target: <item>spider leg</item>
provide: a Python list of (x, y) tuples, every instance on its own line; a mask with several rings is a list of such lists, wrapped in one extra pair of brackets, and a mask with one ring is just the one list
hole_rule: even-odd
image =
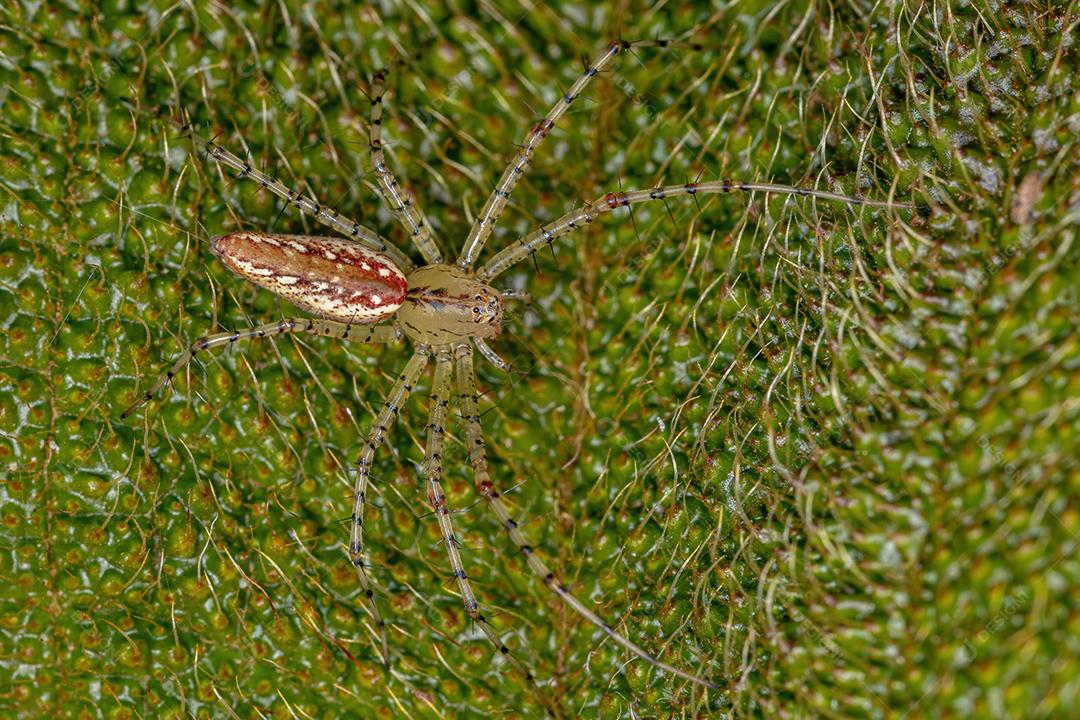
[(322, 224), (332, 228), (345, 237), (352, 238), (365, 245), (386, 255), (406, 274), (417, 267), (409, 257), (389, 241), (370, 229), (305, 195), (298, 190), (291, 189), (278, 179), (265, 174), (253, 167), (252, 163), (241, 159), (214, 141), (206, 139), (192, 129), (189, 124), (182, 127), (184, 133), (192, 138), (196, 145), (201, 148), (219, 164), (237, 171), (240, 177), (249, 178)]
[(594, 78), (619, 55), (634, 48), (647, 46), (670, 47), (683, 45), (696, 48), (696, 45), (668, 40), (659, 39), (630, 42), (622, 40), (612, 41), (601, 55), (586, 67), (583, 73), (539, 122), (530, 129), (520, 149), (502, 175), (471, 228), (458, 261), (460, 267), (471, 268), (492, 232), (514, 189), (525, 175), (532, 161), (534, 153), (559, 120)]
[(509, 289), (499, 291), (503, 299), (508, 299), (520, 301), (523, 305), (530, 305), (532, 302), (532, 296), (527, 290)]
[(508, 533), (512, 541), (524, 556), (530, 568), (552, 592), (579, 614), (600, 629), (617, 644), (653, 666), (697, 684), (716, 689), (712, 682), (663, 662), (615, 630), (571, 593), (539, 557), (522, 532), (519, 525), (510, 515), (498, 492), (491, 483), (477, 401), (477, 395), (471, 348), (465, 344), (456, 349), (456, 370), (461, 411), (466, 424), (466, 440), (477, 489)]
[(473, 341), (480, 352), (485, 358), (503, 372), (509, 372), (511, 366), (497, 354), (484, 339), (474, 336)]
[(825, 191), (800, 188), (770, 183), (724, 181), (699, 182), (607, 194), (570, 212), (543, 226), (499, 252), (487, 262), (477, 274), (480, 280), (487, 282), (510, 267), (533, 254), (543, 247), (552, 243), (559, 237), (592, 222), (601, 214), (639, 202), (655, 201), (682, 195), (695, 197), (700, 194), (743, 192), (748, 193), (759, 192), (807, 197), (841, 202), (857, 206), (867, 206), (906, 210), (914, 210), (914, 205), (867, 199)]
[(432, 234), (428, 220), (413, 198), (401, 187), (394, 175), (385, 162), (385, 155), (381, 139), (382, 135), (383, 96), (385, 92), (387, 71), (384, 69), (375, 74), (371, 90), (371, 97), (369, 152), (381, 193), (391, 208), (393, 213), (409, 234), (411, 240), (429, 265), (442, 263), (442, 257)]
[(264, 324), (233, 332), (223, 332), (198, 338), (174, 362), (170, 368), (159, 376), (155, 384), (121, 414), (120, 418), (124, 419), (152, 399), (161, 388), (172, 381), (174, 377), (187, 367), (197, 354), (204, 351), (231, 345), (245, 339), (266, 337), (290, 333), (307, 333), (335, 337), (341, 339), (353, 339), (363, 343), (390, 343), (402, 338), (401, 332), (393, 325), (355, 325), (327, 320), (304, 318), (295, 318)]
[(384, 441), (386, 434), (396, 419), (401, 408), (408, 398), (428, 362), (429, 352), (427, 346), (418, 345), (415, 352), (394, 384), (383, 407), (371, 427), (365, 446), (355, 464), (356, 472), (350, 541), (348, 549), (351, 564), (356, 568), (366, 602), (380, 633), (384, 663), (389, 667), (389, 645), (385, 623), (377, 607), (363, 556), (363, 517), (367, 485), (370, 478), (370, 470), (375, 452)]
[(487, 617), (480, 611), (479, 604), (469, 582), (460, 554), (460, 544), (453, 530), (449, 505), (441, 484), (443, 445), (452, 380), (453, 362), (450, 346), (442, 346), (435, 349), (436, 361), (432, 390), (432, 405), (430, 410), (426, 441), (425, 473), (428, 484), (428, 497), (439, 523), (444, 543), (466, 612), (481, 629), (499, 651), (535, 690), (541, 703), (550, 709), (550, 700), (540, 693), (532, 673), (512, 654), (491, 625)]

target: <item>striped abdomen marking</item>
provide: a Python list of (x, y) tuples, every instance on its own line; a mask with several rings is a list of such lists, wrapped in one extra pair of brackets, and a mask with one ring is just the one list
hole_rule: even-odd
[(388, 318), (399, 308), (405, 297), (407, 282), (402, 272), (386, 256), (348, 240), (328, 237), (289, 235), (249, 232), (237, 232), (211, 240), (211, 250), (234, 273), (276, 294), (297, 306), (325, 318), (347, 323), (370, 324)]

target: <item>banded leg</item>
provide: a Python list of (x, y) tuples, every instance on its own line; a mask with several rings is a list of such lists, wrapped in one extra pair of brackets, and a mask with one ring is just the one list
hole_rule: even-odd
[(266, 337), (289, 333), (307, 333), (354, 340), (364, 343), (387, 343), (401, 339), (401, 332), (393, 325), (358, 325), (326, 320), (303, 318), (296, 318), (256, 326), (239, 331), (218, 333), (198, 338), (188, 348), (140, 399), (127, 408), (120, 417), (125, 418), (152, 399), (161, 388), (167, 384), (194, 359), (199, 352), (234, 344), (247, 338)]
[(322, 224), (332, 228), (338, 232), (386, 255), (406, 274), (416, 267), (410, 258), (389, 241), (370, 229), (305, 195), (298, 190), (291, 189), (279, 180), (263, 173), (212, 140), (207, 140), (193, 130), (188, 124), (181, 130), (219, 163), (238, 172), (240, 177), (249, 178)]
[(429, 265), (442, 263), (442, 257), (425, 216), (413, 198), (402, 188), (385, 162), (385, 155), (381, 141), (382, 129), (383, 98), (386, 86), (387, 71), (383, 69), (376, 73), (371, 90), (371, 100), (369, 150), (372, 163), (382, 195), (389, 205), (393, 213), (409, 233), (410, 239)]
[(532, 162), (533, 154), (560, 119), (593, 79), (619, 55), (635, 47), (657, 46), (662, 47), (684, 46), (699, 49), (698, 45), (661, 39), (630, 42), (621, 40), (612, 41), (604, 52), (586, 67), (585, 71), (547, 113), (543, 119), (529, 130), (520, 149), (502, 175), (471, 228), (458, 261), (462, 268), (471, 268), (493, 230), (514, 189), (524, 176)]
[(422, 372), (427, 366), (429, 354), (427, 346), (418, 345), (415, 352), (394, 384), (368, 435), (366, 444), (355, 464), (356, 470), (350, 541), (348, 549), (351, 564), (355, 567), (366, 602), (380, 633), (384, 663), (389, 667), (389, 645), (385, 623), (377, 607), (363, 556), (363, 517), (366, 491), (370, 476), (370, 470), (375, 452), (384, 441), (386, 434), (396, 419), (402, 406), (406, 402)]
[(580, 615), (596, 626), (620, 646), (657, 668), (703, 686), (716, 689), (716, 685), (709, 681), (665, 663), (616, 631), (572, 594), (538, 556), (520, 529), (519, 525), (510, 515), (499, 494), (491, 483), (477, 402), (477, 395), (471, 347), (463, 345), (456, 349), (456, 365), (460, 407), (466, 426), (466, 440), (477, 489), (487, 502), (532, 570), (553, 593)]
[(909, 210), (915, 209), (913, 205), (866, 199), (826, 191), (805, 189), (770, 183), (723, 181), (709, 181), (614, 193), (610, 192), (594, 201), (564, 215), (524, 237), (519, 239), (512, 245), (500, 251), (485, 264), (478, 274), (480, 280), (487, 282), (510, 267), (550, 244), (557, 238), (592, 222), (601, 214), (636, 203), (659, 200), (675, 196), (740, 192), (760, 192), (808, 197), (841, 202), (858, 206), (867, 206)]
[[(459, 548), (460, 544), (454, 533), (448, 503), (440, 481), (442, 469), (442, 451), (452, 379), (453, 362), (449, 346), (442, 346), (436, 352), (436, 359), (429, 424), (427, 428), (425, 473), (429, 488), (429, 499), (439, 523), (444, 543), (465, 609), (472, 620), (477, 623), (498, 650), (530, 684), (534, 684), (534, 677), (510, 651), (480, 611), (479, 604), (471, 587), (460, 556)], [(549, 706), (550, 701), (542, 695), (538, 695), (543, 705)]]

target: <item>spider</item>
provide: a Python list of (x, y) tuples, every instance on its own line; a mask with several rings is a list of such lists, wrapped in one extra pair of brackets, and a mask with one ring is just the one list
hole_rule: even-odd
[(768, 183), (710, 181), (606, 193), (509, 244), (477, 268), (477, 261), (517, 185), (527, 173), (535, 153), (556, 124), (600, 72), (634, 47), (687, 45), (668, 40), (612, 41), (527, 135), (471, 227), (456, 261), (444, 258), (422, 209), (401, 187), (385, 161), (381, 129), (386, 70), (376, 73), (371, 87), (369, 153), (380, 192), (425, 263), (420, 267), (391, 241), (257, 169), (212, 140), (201, 137), (186, 123), (182, 129), (215, 161), (249, 179), (345, 237), (337, 238), (244, 231), (213, 238), (210, 249), (230, 271), (315, 315), (205, 336), (196, 340), (121, 417), (126, 417), (150, 400), (201, 352), (232, 345), (244, 339), (294, 333), (308, 333), (373, 344), (410, 340), (415, 352), (397, 377), (354, 465), (355, 479), (347, 554), (356, 571), (365, 603), (379, 633), (383, 663), (390, 665), (389, 637), (376, 598), (363, 543), (364, 514), (373, 458), (428, 365), (434, 363), (424, 469), (428, 495), (465, 610), (510, 664), (536, 689), (534, 676), (508, 649), (481, 609), (464, 566), (447, 499), (441, 484), (444, 436), (452, 399), (455, 393), (476, 488), (530, 568), (548, 590), (628, 652), (656, 668), (706, 688), (718, 688), (710, 679), (660, 660), (618, 631), (578, 599), (536, 552), (509, 511), (491, 476), (477, 400), (473, 349), (504, 372), (510, 368), (488, 343), (502, 332), (505, 300), (525, 297), (525, 293), (497, 290), (492, 284), (500, 274), (545, 247), (617, 208), (680, 196), (736, 192), (778, 193), (889, 208), (911, 208), (906, 205)]

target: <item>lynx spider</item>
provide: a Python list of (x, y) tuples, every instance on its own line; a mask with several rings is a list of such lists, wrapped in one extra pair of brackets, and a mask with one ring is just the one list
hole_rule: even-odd
[[(569, 212), (502, 249), (477, 270), (473, 267), (538, 147), (592, 80), (619, 56), (636, 47), (696, 46), (667, 40), (612, 41), (537, 124), (531, 128), (470, 229), (457, 261), (446, 264), (422, 209), (400, 186), (384, 157), (381, 127), (386, 70), (376, 73), (371, 90), (369, 152), (380, 192), (426, 263), (420, 268), (388, 239), (258, 170), (212, 140), (203, 139), (185, 124), (184, 129), (215, 161), (250, 179), (348, 239), (241, 232), (213, 239), (211, 248), (233, 272), (315, 314), (317, 318), (296, 318), (198, 338), (121, 417), (126, 417), (149, 401), (202, 351), (233, 345), (243, 339), (304, 332), (367, 343), (389, 343), (407, 337), (415, 344), (414, 353), (394, 383), (355, 464), (355, 484), (348, 555), (355, 568), (368, 610), (380, 632), (382, 661), (391, 663), (386, 626), (378, 607), (363, 550), (363, 515), (373, 457), (432, 358), (435, 364), (424, 464), (429, 496), (465, 610), (507, 660), (537, 690), (533, 675), (508, 649), (482, 612), (462, 562), (445, 493), (441, 487), (443, 438), (452, 389), (455, 384), (475, 486), (530, 567), (550, 591), (627, 651), (657, 668), (709, 689), (718, 687), (705, 678), (663, 662), (614, 629), (570, 592), (532, 548), (491, 480), (477, 400), (472, 347), (501, 370), (509, 367), (485, 341), (501, 333), (503, 299), (520, 294), (495, 290), (490, 284), (502, 272), (603, 214), (632, 204), (681, 196), (735, 192), (761, 192), (804, 196), (859, 205), (906, 209), (911, 206), (768, 183), (723, 181), (698, 182), (608, 193)], [(551, 700), (539, 695), (550, 711)]]

